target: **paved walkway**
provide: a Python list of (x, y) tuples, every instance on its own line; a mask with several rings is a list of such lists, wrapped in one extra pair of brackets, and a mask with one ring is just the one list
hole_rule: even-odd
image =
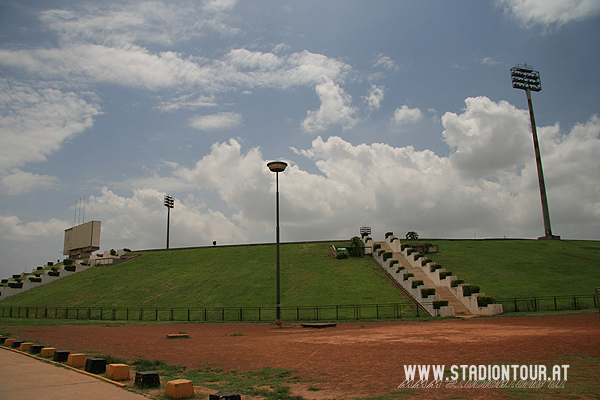
[(0, 348), (0, 400), (104, 400), (108, 399), (115, 400), (142, 400), (147, 398), (141, 395), (135, 394), (112, 384), (87, 375), (33, 358), (4, 348)]

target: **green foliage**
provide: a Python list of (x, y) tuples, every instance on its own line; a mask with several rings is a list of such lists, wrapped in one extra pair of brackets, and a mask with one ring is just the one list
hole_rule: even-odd
[(388, 232), (386, 233), (385, 234), (385, 238), (386, 240), (389, 236), (393, 236), (393, 232)]
[(379, 249), (381, 249), (381, 243), (375, 243), (373, 246), (373, 251), (375, 251)]
[(442, 280), (450, 276), (452, 276), (452, 272), (450, 271), (444, 271), (439, 273), (439, 279)]
[(432, 264), (430, 267), (430, 272), (435, 272), (437, 270), (442, 268), (442, 266), (438, 264)]
[(403, 266), (399, 266), (396, 271), (396, 273), (400, 273), (401, 271), (405, 269), (405, 267)]
[(472, 294), (481, 292), (480, 291), (480, 287), (476, 285), (464, 285), (463, 287), (462, 285), (463, 292), (463, 296), (466, 297), (471, 295)]
[(423, 280), (413, 280), (412, 283), (412, 287), (413, 289), (416, 288), (421, 285), (425, 285), (424, 284)]
[(456, 279), (451, 282), (451, 287), (457, 287), (461, 284), (464, 284), (465, 282), (464, 280), (460, 279)]
[(406, 240), (418, 240), (419, 238), (417, 232), (413, 231), (409, 231), (408, 233), (407, 231), (406, 237), (405, 235)]
[(401, 252), (405, 250), (406, 248), (410, 247), (410, 244), (404, 243), (402, 244), (401, 244), (400, 248)]
[(346, 259), (350, 257), (350, 254), (348, 250), (344, 249), (342, 250), (338, 250), (337, 253), (336, 258), (339, 259)]
[(425, 288), (421, 289), (421, 296), (422, 298), (426, 298), (431, 295), (435, 295), (436, 293), (436, 289), (434, 288)]
[(409, 279), (410, 277), (414, 277), (414, 274), (412, 273), (408, 273), (404, 275), (403, 280), (405, 281)]
[(364, 244), (361, 238), (357, 236), (351, 237), (349, 250), (350, 256), (355, 257), (360, 257), (364, 256)]
[(494, 297), (490, 296), (481, 296), (477, 297), (478, 306), (481, 307), (485, 307), (490, 304), (494, 304), (496, 301)]
[(392, 258), (393, 256), (393, 252), (384, 252), (382, 256), (384, 262), (388, 259)]
[(446, 300), (435, 300), (437, 301), (433, 301), (433, 308), (435, 309), (439, 309), (442, 307), (448, 306), (449, 302)]
[(389, 264), (389, 268), (391, 268), (395, 265), (399, 263), (399, 260), (393, 259), (391, 260), (390, 260)]
[(65, 266), (72, 265), (73, 265), (74, 261), (73, 259), (65, 259), (64, 258), (63, 263)]

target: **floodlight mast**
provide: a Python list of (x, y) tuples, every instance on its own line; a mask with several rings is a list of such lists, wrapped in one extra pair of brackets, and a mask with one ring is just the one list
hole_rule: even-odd
[(526, 64), (518, 64), (514, 67), (510, 69), (513, 88), (521, 89), (525, 90), (527, 98), (534, 145), (534, 147), (542, 207), (545, 235), (537, 239), (555, 239), (560, 240), (560, 236), (553, 235), (550, 222), (550, 218), (541, 158), (531, 96), (531, 91), (538, 92), (542, 90), (540, 76), (538, 71), (534, 71), (532, 67)]
[(170, 223), (170, 210), (175, 207), (174, 206), (174, 201), (173, 197), (167, 194), (164, 198), (164, 206), (166, 206), (168, 210), (167, 225), (166, 250), (170, 249), (169, 248), (169, 239), (170, 231), (169, 233)]

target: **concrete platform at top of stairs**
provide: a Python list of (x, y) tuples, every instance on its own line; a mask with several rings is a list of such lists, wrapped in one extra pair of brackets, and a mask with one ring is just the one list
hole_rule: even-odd
[(143, 400), (148, 398), (141, 395), (133, 393), (104, 381), (52, 364), (0, 347), (0, 400), (79, 400), (83, 399), (90, 400)]

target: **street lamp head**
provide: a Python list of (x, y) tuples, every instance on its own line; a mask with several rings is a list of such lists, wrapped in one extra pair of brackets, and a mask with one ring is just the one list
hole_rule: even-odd
[(267, 163), (267, 165), (271, 172), (283, 172), (286, 168), (288, 164), (282, 161), (274, 161)]

